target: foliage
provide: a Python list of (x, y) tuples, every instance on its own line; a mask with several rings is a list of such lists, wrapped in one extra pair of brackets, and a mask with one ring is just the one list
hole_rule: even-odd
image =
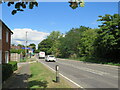
[(10, 64), (5, 63), (3, 64), (2, 65), (2, 82), (6, 80), (10, 77), (13, 72), (12, 65)]
[(8, 7), (12, 6), (13, 4), (15, 9), (11, 12), (12, 14), (13, 15), (17, 13), (19, 11), (24, 11), (25, 7), (26, 9), (28, 5), (29, 9), (33, 9), (35, 5), (37, 8), (38, 6), (38, 2), (37, 2), (34, 0), (35, 1), (25, 2), (9, 2), (7, 3)]
[(21, 54), (19, 53), (25, 54), (25, 50), (23, 49), (11, 49), (10, 52), (12, 53), (16, 53)]
[(2, 81), (5, 81), (6, 80), (12, 75), (13, 71), (17, 70), (17, 62), (15, 61), (9, 61), (11, 62), (2, 64)]
[(83, 32), (82, 33), (82, 38), (80, 40), (80, 45), (78, 47), (80, 53), (78, 53), (84, 56), (90, 56), (94, 54), (94, 43), (98, 35), (97, 32), (98, 29), (89, 29)]
[(32, 49), (36, 50), (36, 46), (33, 42), (32, 44), (28, 45), (32, 47)]
[[(74, 56), (77, 57), (85, 54), (85, 49), (83, 48), (85, 48), (83, 40), (82, 42), (83, 37), (82, 39), (83, 35), (83, 34), (85, 31), (91, 29), (88, 27), (80, 26), (80, 28), (73, 28), (68, 32), (66, 33), (65, 37), (61, 38), (60, 41), (61, 44), (60, 49), (61, 53), (62, 51), (61, 57), (67, 57), (65, 58), (73, 56), (72, 57)], [(89, 39), (88, 37), (87, 39)], [(85, 38), (85, 35), (84, 36)]]
[(98, 30), (99, 35), (95, 43), (96, 49), (96, 55), (97, 57), (106, 58), (110, 59), (115, 61), (116, 59), (116, 61), (120, 59), (120, 55), (119, 57), (120, 53), (120, 25), (119, 27), (120, 22), (120, 18), (119, 14), (117, 14), (111, 15), (107, 14), (104, 16), (100, 16), (98, 17), (102, 18), (97, 21), (102, 21), (102, 25), (99, 25), (100, 28), (99, 32)]
[(33, 51), (36, 53), (37, 53), (41, 52), (38, 50)]
[[(60, 34), (60, 32), (55, 32), (55, 31), (51, 33), (48, 37), (39, 44), (39, 48), (42, 48), (40, 49), (46, 52), (49, 52), (49, 54), (53, 54), (57, 57), (66, 58), (75, 58), (88, 57), (92, 57), (97, 58), (97, 60), (93, 62), (111, 62), (118, 63), (120, 59), (120, 25), (119, 27), (120, 21), (120, 16), (117, 14), (111, 15), (107, 14), (104, 16), (98, 16), (101, 18), (97, 21), (101, 21), (102, 23), (103, 24), (98, 26), (101, 28), (96, 29), (88, 28), (90, 27), (81, 26), (78, 28), (72, 28), (70, 31), (63, 35), (64, 34)], [(102, 58), (103, 59), (98, 59), (98, 58)], [(90, 60), (89, 58), (88, 60)]]
[(58, 42), (58, 38), (59, 39), (61, 34), (60, 33), (59, 31), (55, 31), (51, 32), (51, 34), (46, 38), (48, 39), (45, 39), (41, 42), (38, 44), (38, 48), (40, 51), (44, 51), (47, 55), (50, 54), (56, 54), (56, 53), (58, 50), (57, 46)]
[(17, 62), (15, 61), (11, 61), (8, 63), (12, 65), (12, 69), (13, 71), (17, 70)]
[(20, 44), (19, 44), (16, 46), (25, 47), (24, 45)]
[(76, 0), (72, 1), (73, 0), (69, 1), (70, 5), (69, 5), (72, 9), (76, 9), (78, 6), (83, 7), (84, 7), (84, 1), (82, 0)]
[(49, 52), (49, 48), (50, 49), (52, 45), (52, 41), (48, 39), (44, 39), (43, 41), (38, 44), (38, 49), (39, 51), (43, 51), (47, 54), (52, 54)]
[[(38, 7), (39, 3), (35, 0), (22, 1), (22, 2), (18, 0), (17, 2), (12, 1), (14, 2), (7, 2), (4, 0), (1, 2), (0, 1), (0, 5), (2, 2), (7, 3), (7, 5), (8, 7), (13, 6), (14, 6), (14, 10), (12, 10), (11, 14), (14, 15), (18, 12), (23, 11), (28, 7), (29, 9), (33, 9), (35, 6)], [(84, 0), (77, 0), (73, 1), (69, 1), (70, 5), (69, 5), (72, 9), (76, 9), (78, 6), (83, 7), (84, 7)]]

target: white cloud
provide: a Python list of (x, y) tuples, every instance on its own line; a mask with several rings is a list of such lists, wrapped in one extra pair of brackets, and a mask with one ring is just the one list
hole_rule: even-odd
[(27, 38), (28, 42), (27, 45), (29, 45), (31, 43), (35, 43), (37, 45), (39, 43), (49, 35), (49, 33), (41, 32), (39, 31), (26, 28), (22, 28), (24, 29), (16, 29), (12, 30), (13, 32), (12, 39), (12, 43), (15, 44), (21, 44), (25, 45), (26, 35), (26, 31), (27, 33)]

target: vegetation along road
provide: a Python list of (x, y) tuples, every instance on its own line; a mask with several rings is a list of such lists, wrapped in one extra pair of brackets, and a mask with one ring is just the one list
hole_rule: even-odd
[(60, 69), (59, 72), (66, 77), (72, 81), (73, 81), (74, 84), (77, 84), (76, 87), (80, 87), (79, 86), (83, 88), (118, 88), (118, 67), (116, 66), (103, 65), (99, 64), (84, 63), (79, 61), (68, 60), (62, 59), (57, 59), (57, 62), (45, 62), (45, 60), (43, 59), (38, 59), (38, 61), (49, 67), (53, 69), (55, 69), (55, 66), (58, 65), (59, 65)]

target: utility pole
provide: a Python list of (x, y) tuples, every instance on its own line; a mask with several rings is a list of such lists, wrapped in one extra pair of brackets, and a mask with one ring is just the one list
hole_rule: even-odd
[(26, 42), (25, 51), (25, 55), (27, 58), (27, 34), (28, 32), (26, 30)]

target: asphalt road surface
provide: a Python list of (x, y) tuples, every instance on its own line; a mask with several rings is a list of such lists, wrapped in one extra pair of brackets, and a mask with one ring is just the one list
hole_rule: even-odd
[[(61, 59), (57, 59), (57, 61), (55, 62), (47, 62), (43, 59), (38, 59), (38, 61), (50, 67), (55, 70), (55, 66), (58, 65), (59, 65), (59, 70), (60, 74), (64, 75), (66, 77), (77, 84), (81, 86), (82, 88), (118, 88), (118, 67), (116, 66), (103, 65), (99, 64), (86, 63), (78, 61), (69, 60)], [(115, 89), (111, 89), (113, 90)], [(77, 85), (76, 86), (77, 88)]]

